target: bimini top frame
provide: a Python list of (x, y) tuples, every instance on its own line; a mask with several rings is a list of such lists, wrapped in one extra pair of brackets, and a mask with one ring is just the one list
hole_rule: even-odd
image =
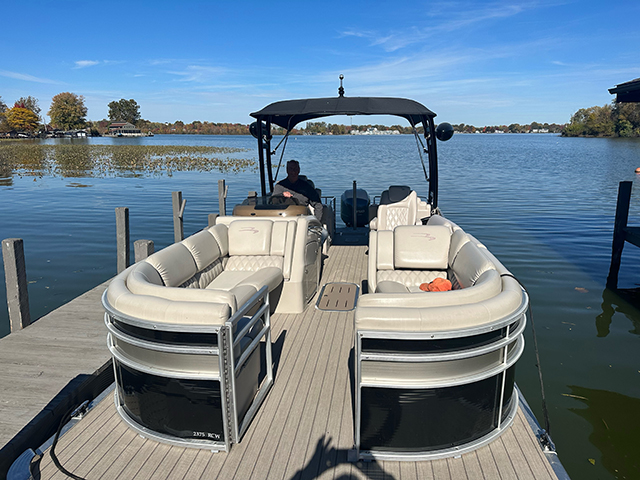
[(287, 130), (287, 135), (296, 125), (301, 122), (323, 117), (339, 115), (392, 115), (406, 118), (414, 129), (421, 123), (424, 128), (424, 136), (426, 141), (424, 152), (428, 154), (429, 171), (427, 175), (429, 183), (429, 202), (433, 208), (437, 207), (437, 153), (436, 148), (434, 118), (436, 114), (418, 102), (409, 99), (399, 98), (373, 97), (345, 97), (341, 95), (337, 97), (304, 99), (281, 101), (268, 105), (261, 110), (250, 114), (257, 120), (256, 127), (256, 134), (258, 142), (262, 195), (267, 195), (265, 168), (265, 153), (266, 149), (266, 170), (268, 177), (270, 191), (273, 191), (274, 182), (271, 164), (271, 124), (277, 125)]

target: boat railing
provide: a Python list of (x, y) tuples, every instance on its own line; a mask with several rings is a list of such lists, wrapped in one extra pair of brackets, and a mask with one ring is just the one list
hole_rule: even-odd
[(186, 325), (181, 323), (154, 322), (126, 315), (111, 306), (105, 293), (103, 300), (108, 338), (108, 347), (112, 355), (116, 382), (115, 398), (117, 411), (128, 425), (144, 437), (173, 445), (222, 451), (229, 451), (231, 444), (239, 442), (273, 384), (269, 293), (268, 286), (263, 286), (223, 324)]
[[(227, 370), (227, 376), (230, 387), (229, 394), (233, 396), (226, 404), (231, 406), (231, 418), (230, 427), (233, 442), (238, 443), (244, 434), (249, 424), (257, 412), (273, 383), (270, 317), (269, 291), (267, 286), (263, 286), (255, 295), (226, 322), (227, 332), (229, 338), (226, 342), (225, 366)], [(243, 374), (243, 370), (253, 359), (257, 359), (257, 367), (260, 368), (260, 353), (261, 344), (264, 345), (266, 361), (266, 376), (243, 417), (239, 407), (243, 402), (238, 396), (237, 382)], [(249, 312), (255, 309), (259, 307), (252, 316), (247, 318)], [(247, 338), (251, 338), (250, 344), (246, 345)], [(259, 329), (257, 335), (252, 333)]]

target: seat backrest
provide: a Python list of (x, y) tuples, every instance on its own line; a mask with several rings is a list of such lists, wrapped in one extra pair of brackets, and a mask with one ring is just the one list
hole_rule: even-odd
[(439, 226), (417, 225), (419, 226), (397, 226), (393, 232), (394, 239), (393, 248), (394, 269), (427, 270), (446, 270), (448, 266), (449, 249), (451, 236), (447, 227)]
[(197, 271), (197, 267), (194, 258), (188, 248), (180, 242), (169, 246), (159, 251), (148, 257), (145, 261), (154, 267), (162, 280), (164, 286), (174, 287), (181, 286), (195, 275)]
[(374, 225), (377, 230), (392, 230), (399, 225), (415, 225), (417, 221), (418, 199), (415, 191), (411, 191), (404, 199), (398, 202), (387, 204), (382, 204), (378, 207), (377, 216), (377, 221)]
[(385, 205), (399, 202), (405, 199), (411, 192), (411, 188), (408, 186), (399, 186), (391, 186), (386, 190), (382, 192), (380, 201), (380, 205)]
[(451, 242), (450, 228), (440, 225), (413, 225), (409, 226), (399, 226), (392, 230), (370, 231), (368, 275), (369, 291), (374, 292), (377, 286), (378, 272), (383, 270), (390, 271), (446, 271), (449, 265), (449, 257)]
[(451, 267), (454, 275), (453, 276), (452, 283), (458, 282), (459, 288), (467, 288), (473, 286), (484, 273), (490, 270), (496, 270), (495, 265), (481, 252), (479, 247), (474, 242), (466, 241), (460, 248), (452, 263)]
[(291, 218), (275, 221), (271, 219), (231, 219), (228, 224), (229, 259), (225, 268), (232, 270), (251, 270), (269, 266), (281, 268), (285, 279), (290, 278), (297, 221), (295, 216)]

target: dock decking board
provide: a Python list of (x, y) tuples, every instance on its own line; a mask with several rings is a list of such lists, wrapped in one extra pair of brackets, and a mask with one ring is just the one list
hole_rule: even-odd
[[(240, 443), (231, 447), (231, 452), (214, 454), (207, 450), (193, 450), (164, 445), (142, 438), (127, 427), (116, 413), (111, 393), (61, 440), (57, 449), (58, 456), (66, 468), (89, 479), (249, 479), (310, 479), (315, 478), (339, 480), (350, 478), (374, 480), (453, 479), (499, 479), (522, 478), (551, 479), (557, 478), (540, 449), (521, 409), (517, 414), (514, 425), (492, 444), (460, 457), (426, 462), (405, 462), (379, 461), (347, 463), (347, 453), (353, 446), (353, 406), (351, 376), (354, 335), (353, 312), (322, 312), (315, 309), (313, 301), (302, 315), (272, 315), (272, 336), (276, 366), (274, 385)], [(367, 272), (366, 247), (332, 246), (323, 273), (323, 282), (340, 281), (362, 284)], [(54, 468), (49, 455), (44, 456), (41, 463), (42, 480), (65, 478)], [(100, 309), (99, 301), (93, 308)]]
[(100, 298), (108, 284), (104, 283), (44, 316), (25, 329), (14, 332), (0, 340), (0, 404), (2, 408), (2, 417), (0, 421), (0, 448), (6, 446), (32, 419), (37, 416), (62, 389), (82, 375), (90, 376), (110, 359), (106, 344), (106, 329), (104, 325)]

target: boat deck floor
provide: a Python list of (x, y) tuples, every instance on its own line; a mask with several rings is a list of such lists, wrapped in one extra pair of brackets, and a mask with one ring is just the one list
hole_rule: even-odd
[[(303, 314), (277, 314), (272, 316), (275, 378), (273, 387), (240, 443), (232, 446), (230, 453), (216, 453), (167, 445), (143, 438), (127, 427), (116, 412), (112, 394), (107, 395), (90, 413), (61, 438), (55, 451), (65, 469), (88, 479), (259, 479), (439, 479), (553, 479), (557, 478), (541, 450), (521, 408), (512, 426), (491, 444), (459, 457), (425, 462), (376, 461), (351, 463), (347, 461), (349, 450), (353, 448), (352, 363), (354, 337), (353, 312), (337, 312), (319, 311), (311, 303)], [(361, 286), (367, 272), (366, 246), (334, 246), (330, 249), (323, 274), (323, 282), (351, 282)], [(40, 462), (40, 479), (61, 479), (68, 478), (56, 469), (47, 451)]]

